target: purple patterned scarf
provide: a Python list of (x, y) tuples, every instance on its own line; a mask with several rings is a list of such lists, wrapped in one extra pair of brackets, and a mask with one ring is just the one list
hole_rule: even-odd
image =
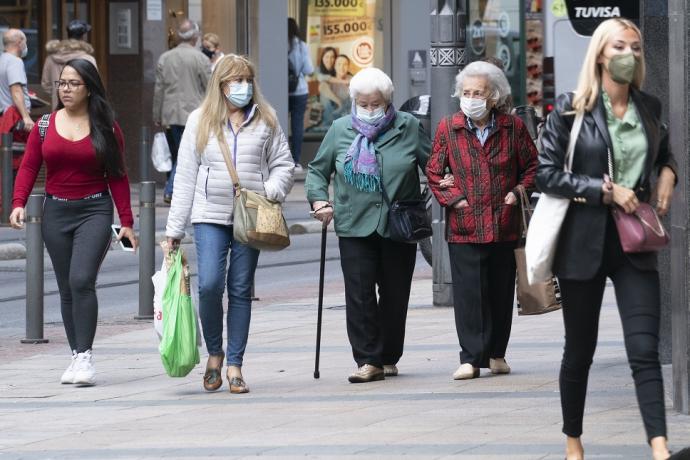
[(361, 191), (372, 192), (381, 190), (381, 177), (375, 153), (374, 142), (378, 136), (390, 128), (393, 124), (396, 114), (394, 106), (390, 104), (383, 118), (374, 124), (370, 124), (362, 121), (356, 116), (356, 104), (353, 100), (351, 114), (352, 128), (356, 131), (357, 135), (348, 150), (344, 162), (344, 174), (346, 182), (354, 186)]

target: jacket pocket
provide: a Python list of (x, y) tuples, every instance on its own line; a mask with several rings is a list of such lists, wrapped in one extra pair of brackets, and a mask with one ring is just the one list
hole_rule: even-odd
[(471, 207), (458, 208), (460, 209), (451, 208), (449, 217), (452, 221), (450, 228), (451, 233), (461, 236), (468, 236), (473, 235), (476, 231), (476, 222)]

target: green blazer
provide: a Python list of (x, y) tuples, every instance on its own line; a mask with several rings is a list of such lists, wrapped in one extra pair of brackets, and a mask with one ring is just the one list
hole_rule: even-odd
[[(305, 186), (308, 201), (312, 203), (316, 201), (329, 201), (329, 185), (334, 172), (334, 213), (335, 229), (338, 236), (347, 237), (366, 237), (375, 232), (384, 237), (389, 237), (387, 226), (388, 208), (381, 192), (366, 192), (360, 191), (345, 181), (343, 167), (346, 154), (357, 133), (353, 129), (351, 123), (351, 115), (336, 119), (325, 136), (314, 160), (309, 163)], [(404, 112), (397, 112), (393, 126), (379, 137), (374, 143), (383, 183), (390, 200), (421, 199), (421, 195), (418, 168), (424, 171), (430, 151), (431, 145), (428, 135), (414, 116)]]

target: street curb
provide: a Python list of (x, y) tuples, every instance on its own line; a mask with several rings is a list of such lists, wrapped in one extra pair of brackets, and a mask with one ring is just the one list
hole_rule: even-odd
[[(292, 235), (298, 235), (316, 233), (320, 233), (322, 230), (322, 223), (315, 220), (309, 221), (304, 221), (293, 223), (289, 228), (289, 233)], [(328, 227), (328, 232), (333, 232), (334, 230), (332, 222)]]
[(4, 243), (0, 245), (0, 260), (7, 260), (24, 259), (26, 256), (26, 249), (24, 245), (19, 243)]
[[(26, 249), (23, 243), (0, 243), (0, 261), (26, 259)], [(293, 223), (289, 228), (290, 235), (301, 235), (321, 232), (322, 226), (320, 222), (313, 220)], [(165, 231), (159, 231), (155, 233), (155, 239), (156, 243), (166, 240)], [(181, 244), (193, 244), (193, 239), (191, 235), (187, 235), (181, 240)], [(335, 231), (332, 222), (328, 228), (329, 233)], [(119, 248), (116, 244), (112, 244), (111, 249)]]

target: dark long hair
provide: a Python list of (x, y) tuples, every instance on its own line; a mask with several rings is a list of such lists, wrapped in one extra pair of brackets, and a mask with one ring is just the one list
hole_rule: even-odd
[[(88, 111), (90, 127), (90, 136), (97, 158), (102, 165), (108, 177), (121, 177), (125, 172), (121, 149), (114, 132), (114, 112), (109, 102), (100, 76), (95, 66), (87, 60), (81, 59), (72, 59), (65, 64), (76, 71), (84, 81), (88, 94)], [(65, 107), (60, 99), (57, 106), (58, 110)]]
[(326, 75), (335, 76), (335, 64), (331, 70), (326, 68), (323, 64), (323, 58), (327, 52), (333, 52), (334, 56), (334, 62), (338, 55), (338, 51), (333, 47), (329, 46), (324, 48), (323, 49), (319, 62), (319, 67), (320, 73)]
[(298, 25), (295, 19), (289, 16), (288, 21), (288, 45), (291, 50), (294, 38), (297, 38), (301, 40), (301, 33)]

